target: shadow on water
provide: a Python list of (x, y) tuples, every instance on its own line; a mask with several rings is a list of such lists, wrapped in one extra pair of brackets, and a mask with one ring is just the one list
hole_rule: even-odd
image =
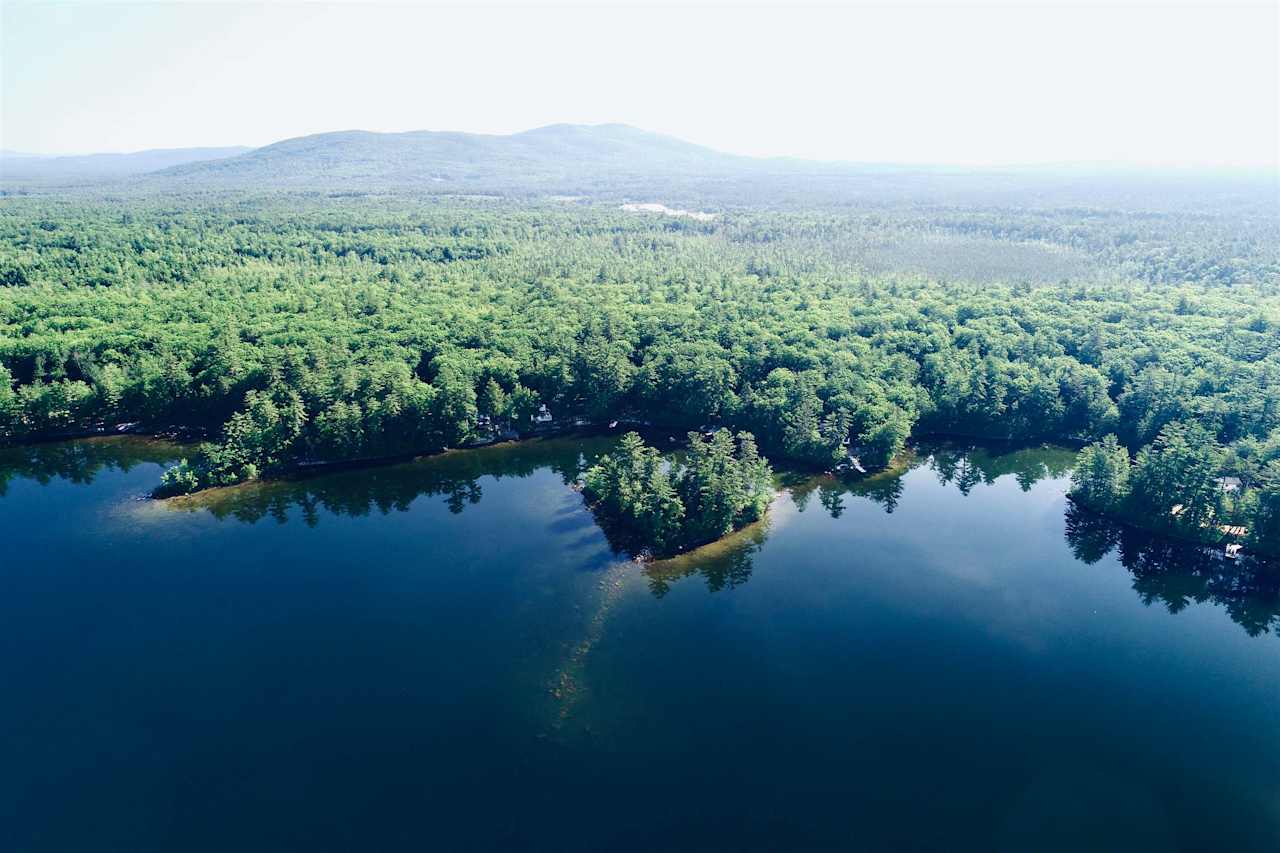
[(754, 555), (766, 541), (770, 527), (769, 516), (736, 532), (722, 539), (681, 555), (647, 564), (644, 569), (652, 594), (658, 598), (665, 596), (674, 582), (696, 575), (702, 576), (710, 592), (732, 589), (746, 583), (752, 572)]
[(105, 470), (127, 472), (141, 464), (161, 464), (170, 462), (181, 455), (182, 447), (165, 440), (134, 436), (115, 436), (0, 448), (0, 498), (6, 494), (10, 483), (16, 479), (27, 479), (46, 486), (59, 479), (78, 485), (91, 485), (98, 474)]
[[(418, 497), (442, 497), (451, 513), (460, 513), (484, 499), (482, 478), (527, 477), (542, 469), (552, 470), (566, 486), (577, 483), (585, 470), (613, 445), (613, 438), (595, 437), (547, 439), (454, 452), (398, 465), (325, 472), (216, 490), (164, 502), (178, 511), (206, 511), (216, 518), (252, 524), (269, 517), (284, 524), (295, 510), (307, 526), (319, 525), (323, 513), (357, 517), (407, 511)], [(1280, 565), (1246, 556), (1229, 561), (1218, 551), (1145, 533), (1067, 504), (1066, 541), (1077, 559), (1092, 565), (1113, 552), (1132, 575), (1134, 590), (1146, 604), (1160, 602), (1173, 614), (1193, 603), (1217, 603), (1251, 635), (1280, 631)], [(805, 512), (814, 500), (833, 519), (841, 518), (850, 500), (865, 498), (892, 514), (903, 496), (905, 473), (923, 467), (933, 472), (942, 486), (953, 486), (965, 497), (976, 487), (1011, 475), (1024, 492), (1043, 479), (1067, 477), (1075, 458), (1072, 450), (1050, 446), (1024, 447), (1002, 444), (920, 442), (892, 469), (863, 477), (781, 475), (780, 483), (798, 512)], [(0, 498), (18, 478), (46, 485), (59, 481), (90, 486), (102, 471), (128, 471), (141, 464), (167, 464), (183, 454), (182, 445), (141, 436), (114, 436), (0, 449)], [(755, 556), (770, 535), (769, 519), (689, 554), (645, 565), (644, 572), (653, 596), (664, 597), (676, 582), (698, 574), (711, 592), (734, 589), (750, 580)], [(569, 508), (556, 523), (569, 535), (587, 523)], [(612, 557), (625, 557), (631, 550), (624, 538), (605, 530)]]
[[(483, 500), (482, 478), (525, 478), (544, 468), (555, 472), (566, 486), (577, 482), (585, 470), (613, 444), (606, 438), (538, 440), (451, 452), (407, 463), (339, 471), (308, 473), (285, 479), (250, 483), (165, 501), (173, 509), (193, 511), (204, 510), (221, 520), (235, 520), (252, 524), (269, 517), (284, 524), (295, 507), (308, 527), (319, 524), (323, 512), (341, 516), (359, 517), (408, 511), (417, 498), (442, 496), (450, 512), (457, 514)], [(565, 525), (577, 524), (570, 518)]]
[[(1025, 492), (1040, 480), (1065, 476), (1074, 462), (1075, 452), (1061, 447), (940, 443), (929, 443), (916, 446), (887, 470), (862, 476), (808, 475), (781, 472), (779, 482), (797, 511), (803, 514), (816, 496), (818, 505), (833, 519), (839, 519), (846, 510), (848, 499), (866, 498), (890, 514), (896, 509), (905, 487), (904, 473), (924, 465), (935, 472), (943, 486), (953, 485), (966, 497), (978, 483), (991, 485), (1000, 477), (1013, 476)], [(684, 555), (650, 564), (645, 569), (653, 595), (662, 598), (676, 581), (699, 574), (713, 593), (745, 584), (752, 574), (753, 558), (767, 540), (770, 530), (770, 515), (763, 523), (747, 527), (721, 540)], [(625, 543), (619, 539), (616, 549), (626, 551)]]
[(923, 466), (934, 472), (942, 486), (955, 486), (962, 496), (968, 496), (978, 484), (992, 485), (1001, 477), (1012, 476), (1024, 492), (1041, 480), (1066, 476), (1074, 465), (1075, 453), (1068, 449), (1049, 445), (1023, 446), (1002, 443), (996, 444), (930, 442), (918, 444), (887, 470), (863, 476), (845, 477), (830, 475), (797, 479), (786, 484), (797, 509), (803, 513), (815, 495), (823, 509), (833, 518), (839, 518), (845, 510), (845, 496), (867, 498), (890, 514), (896, 510), (905, 486), (903, 474)]
[(1193, 603), (1212, 603), (1220, 605), (1251, 637), (1270, 632), (1280, 634), (1280, 567), (1273, 562), (1243, 555), (1236, 559), (1226, 559), (1221, 550), (1164, 538), (1121, 524), (1069, 503), (1066, 513), (1066, 539), (1075, 557), (1086, 564), (1094, 564), (1115, 551), (1120, 562), (1132, 575), (1134, 590), (1145, 604), (1162, 603), (1170, 613), (1178, 613)]
[(1008, 445), (956, 444), (937, 444), (922, 447), (922, 453), (928, 452), (927, 466), (938, 475), (941, 485), (955, 485), (962, 495), (967, 496), (977, 484), (992, 485), (999, 477), (1012, 476), (1024, 493), (1041, 480), (1068, 476), (1074, 464), (1076, 452), (1065, 448), (1047, 445), (1031, 447), (1019, 447)]

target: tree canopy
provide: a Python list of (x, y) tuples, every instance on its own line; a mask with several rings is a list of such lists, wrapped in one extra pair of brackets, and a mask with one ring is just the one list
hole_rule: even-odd
[[(121, 423), (204, 432), (210, 443), (167, 477), (166, 488), (181, 491), (275, 473), (300, 463), (422, 453), (504, 432), (628, 419), (673, 432), (721, 428), (750, 432), (773, 461), (830, 469), (850, 454), (868, 468), (887, 465), (912, 435), (943, 434), (996, 438), (1097, 440), (1109, 434), (1141, 464), (1129, 476), (1158, 502), (1191, 488), (1155, 464), (1184, 444), (1163, 466), (1202, 481), (1208, 471), (1243, 483), (1227, 515), (1259, 511), (1250, 528), (1263, 532), (1280, 451), (1280, 262), (1274, 216), (1228, 211), (1129, 214), (1072, 208), (830, 206), (722, 208), (712, 220), (638, 214), (605, 204), (361, 194), (200, 194), (112, 197), (59, 194), (7, 196), (0, 222), (0, 437), (14, 441), (114, 428)], [(1209, 500), (1198, 492), (1183, 504), (1199, 515)]]
[(759, 454), (753, 435), (742, 431), (735, 436), (723, 428), (706, 437), (694, 432), (688, 434), (688, 449), (678, 458), (667, 460), (633, 431), (623, 437), (618, 448), (585, 472), (583, 493), (601, 514), (626, 526), (634, 548), (646, 549), (663, 556), (719, 539), (735, 529), (762, 518), (773, 496), (772, 469)]

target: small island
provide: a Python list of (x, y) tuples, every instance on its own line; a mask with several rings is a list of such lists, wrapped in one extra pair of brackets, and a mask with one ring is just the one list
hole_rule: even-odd
[(762, 518), (775, 494), (772, 468), (759, 453), (753, 435), (747, 431), (734, 434), (721, 428), (707, 437), (690, 431), (687, 452), (674, 459), (666, 459), (635, 432), (626, 433), (617, 449), (605, 456), (585, 473), (583, 493), (612, 539), (639, 556), (666, 557), (712, 542)]

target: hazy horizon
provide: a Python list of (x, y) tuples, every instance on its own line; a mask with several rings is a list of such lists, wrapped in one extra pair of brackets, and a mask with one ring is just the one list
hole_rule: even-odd
[(1277, 170), (1277, 11), (1271, 6), (1213, 8), (1148, 4), (1123, 7), (996, 6), (793, 8), (715, 4), (695, 7), (561, 6), (408, 7), (377, 4), (43, 4), (6, 2), (3, 7), (3, 96), (0, 149), (50, 156), (232, 146), (258, 147), (289, 138), (343, 130), (390, 132), (434, 130), (505, 134), (552, 124), (623, 123), (734, 154), (847, 162), (968, 167), (1083, 165), (1152, 168)]
[[(828, 162), (841, 165), (956, 170), (960, 172), (992, 170), (1038, 171), (1093, 169), (1105, 172), (1221, 174), (1280, 176), (1280, 164), (1209, 164), (1179, 163), (1171, 164), (1089, 160), (1079, 160), (973, 163), (866, 161), (806, 158), (792, 155), (741, 155), (752, 159), (811, 162)], [(247, 153), (281, 142), (303, 137), (287, 137), (262, 146), (240, 145), (197, 145), (166, 148), (145, 148), (120, 151), (82, 151), (51, 154), (0, 148), (0, 156), (18, 159), (26, 158), (44, 160), (113, 157), (186, 151), (228, 151), (238, 149), (235, 154)], [(445, 128), (418, 128), (401, 131), (368, 131), (363, 128), (337, 128), (303, 136), (366, 132), (380, 134), (414, 133), (419, 132), (472, 133), (479, 135), (513, 135), (565, 123), (553, 123), (514, 131), (510, 134), (489, 134)], [(618, 123), (641, 131), (647, 130), (620, 121), (593, 125), (576, 125), (589, 127)], [(681, 140), (697, 145), (703, 145), (696, 140)]]

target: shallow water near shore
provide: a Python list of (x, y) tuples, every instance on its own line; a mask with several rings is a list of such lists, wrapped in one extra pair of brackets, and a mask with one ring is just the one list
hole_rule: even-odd
[(1280, 820), (1280, 578), (1268, 567), (1145, 536), (1072, 509), (1063, 495), (1074, 454), (1064, 449), (923, 445), (900, 477), (798, 479), (784, 489), (765, 522), (695, 554), (641, 566), (613, 548), (571, 485), (612, 439), (560, 438), (453, 453), (416, 462), (246, 485), (176, 502), (142, 499), (181, 447), (131, 437), (0, 449), (0, 643), (0, 821), (15, 850), (688, 849), (1274, 849)]

